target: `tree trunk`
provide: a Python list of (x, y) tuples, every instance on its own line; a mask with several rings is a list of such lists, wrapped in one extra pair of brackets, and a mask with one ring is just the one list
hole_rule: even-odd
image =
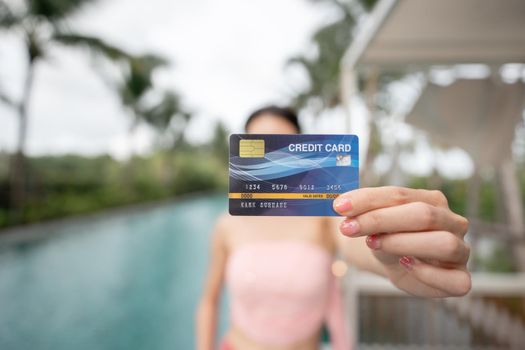
[(10, 170), (10, 223), (19, 223), (22, 218), (22, 213), (26, 197), (26, 180), (25, 157), (25, 148), (27, 136), (28, 120), (29, 115), (28, 112), (31, 97), (36, 60), (29, 59), (26, 77), (24, 84), (22, 98), (19, 105), (18, 112), (19, 117), (18, 134), (18, 141), (16, 150), (12, 158)]

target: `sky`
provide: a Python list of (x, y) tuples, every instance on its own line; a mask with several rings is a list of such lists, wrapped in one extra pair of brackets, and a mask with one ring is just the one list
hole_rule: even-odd
[[(195, 143), (204, 142), (210, 137), (216, 122), (221, 120), (231, 132), (241, 132), (245, 118), (256, 108), (270, 103), (286, 104), (293, 94), (307, 86), (307, 78), (302, 70), (285, 65), (291, 56), (312, 50), (310, 39), (317, 28), (336, 19), (332, 10), (306, 0), (214, 0), (102, 0), (88, 7), (72, 19), (70, 27), (82, 33), (101, 37), (134, 53), (154, 52), (168, 59), (171, 65), (154, 76), (158, 86), (177, 90), (184, 104), (194, 114), (186, 135), (188, 140)], [(129, 133), (130, 119), (123, 111), (116, 95), (94, 72), (93, 62), (84, 51), (55, 46), (48, 57), (38, 65), (30, 113), (27, 150), (30, 155), (75, 153), (89, 155), (106, 153), (123, 160), (131, 153), (147, 153), (152, 147), (154, 135), (148, 127), (139, 127), (131, 137)], [(403, 154), (400, 163), (402, 169), (416, 175), (428, 175), (435, 165), (442, 175), (453, 178), (469, 177), (474, 166), (465, 152), (457, 148), (435, 151), (424, 136), (402, 123), (393, 130), (401, 139), (418, 141), (415, 153)], [(19, 96), (24, 75), (24, 55), (20, 40), (13, 35), (0, 34), (0, 88), (13, 96)], [(316, 120), (309, 114), (300, 115), (306, 132), (327, 133), (345, 133), (345, 113), (339, 108)], [(0, 151), (14, 149), (17, 122), (13, 112), (0, 104)], [(366, 145), (367, 127), (367, 111), (359, 101), (352, 101), (352, 132), (361, 135), (361, 145)], [(377, 159), (376, 170), (387, 172), (392, 161), (386, 154)], [(409, 96), (407, 88), (400, 87), (396, 90), (400, 96)]]
[[(182, 97), (184, 103), (195, 115), (186, 134), (191, 142), (201, 142), (210, 137), (216, 119), (223, 121), (230, 131), (240, 131), (245, 118), (252, 110), (268, 103), (285, 104), (296, 90), (303, 88), (307, 82), (305, 75), (296, 69), (285, 67), (289, 58), (308, 49), (310, 36), (320, 25), (334, 19), (332, 12), (303, 0), (247, 0), (189, 0), (181, 1), (159, 0), (107, 0), (86, 8), (71, 21), (73, 28), (87, 34), (100, 36), (135, 53), (154, 52), (167, 58), (172, 63), (154, 78), (160, 86), (175, 89)], [(31, 103), (27, 149), (29, 154), (61, 154), (66, 153), (97, 154), (107, 152), (118, 158), (125, 157), (132, 146), (138, 152), (148, 151), (153, 136), (147, 127), (139, 128), (129, 141), (129, 119), (123, 112), (116, 97), (109, 88), (93, 71), (92, 63), (85, 52), (55, 47), (50, 57), (38, 66), (33, 99)], [(2, 35), (0, 42), (0, 86), (14, 96), (19, 95), (24, 74), (24, 56), (19, 40), (12, 35)], [(0, 149), (12, 149), (15, 142), (16, 116), (4, 107), (0, 107)]]

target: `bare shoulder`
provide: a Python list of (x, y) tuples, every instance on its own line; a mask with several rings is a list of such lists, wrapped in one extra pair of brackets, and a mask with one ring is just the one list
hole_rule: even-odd
[(226, 213), (221, 214), (216, 221), (215, 225), (215, 229), (218, 230), (223, 231), (228, 229), (232, 223), (232, 218), (229, 214), (225, 212)]
[(217, 219), (214, 226), (213, 233), (213, 237), (214, 241), (223, 245), (227, 246), (228, 237), (230, 233), (232, 225), (232, 216), (227, 213), (222, 213)]
[(341, 235), (339, 232), (339, 227), (344, 218), (345, 217), (323, 217), (323, 226), (326, 233), (330, 238), (332, 242), (337, 249), (341, 248), (340, 244), (341, 242)]

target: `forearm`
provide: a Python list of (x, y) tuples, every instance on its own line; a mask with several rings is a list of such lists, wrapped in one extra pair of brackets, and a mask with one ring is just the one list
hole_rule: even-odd
[(196, 323), (196, 350), (214, 350), (216, 328), (217, 324), (217, 303), (211, 300), (206, 300), (206, 299), (200, 302), (197, 312)]

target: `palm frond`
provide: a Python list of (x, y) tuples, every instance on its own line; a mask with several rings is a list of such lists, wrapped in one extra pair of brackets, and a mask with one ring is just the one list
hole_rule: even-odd
[(99, 38), (75, 33), (60, 33), (60, 32), (53, 35), (52, 40), (66, 46), (85, 48), (96, 54), (101, 55), (113, 61), (122, 60), (129, 60), (133, 57), (121, 48), (120, 48), (110, 44)]
[(135, 56), (131, 58), (131, 69), (135, 71), (135, 73), (150, 77), (157, 68), (163, 67), (168, 65), (168, 61), (165, 59), (159, 56), (151, 54), (147, 54), (143, 55)]
[(21, 22), (22, 18), (18, 15), (14, 13), (8, 5), (4, 1), (0, 1), (0, 29), (9, 29), (15, 26)]
[(30, 16), (40, 17), (52, 22), (56, 22), (64, 19), (74, 14), (85, 7), (86, 5), (95, 3), (98, 0), (25, 0), (29, 17)]
[(340, 19), (321, 28), (316, 32), (312, 38), (313, 43), (317, 49), (317, 54), (313, 57), (302, 55), (296, 56), (288, 60), (288, 64), (296, 64), (303, 67), (309, 80), (309, 86), (305, 90), (298, 93), (292, 98), (292, 103), (295, 107), (300, 109), (306, 106), (310, 100), (315, 100), (317, 112), (323, 109), (331, 108), (339, 104), (339, 83), (340, 61), (348, 45), (352, 38), (352, 29), (355, 24), (355, 20), (349, 12), (343, 11)]
[(6, 94), (1, 91), (0, 92), (0, 102), (10, 107), (17, 107), (17, 104)]
[(299, 109), (312, 105), (316, 105), (317, 113), (324, 109), (334, 107), (340, 103), (340, 86), (339, 82), (340, 70), (340, 62), (348, 46), (352, 40), (352, 34), (360, 12), (356, 10), (356, 4), (366, 11), (372, 8), (378, 0), (310, 0), (311, 3), (326, 5), (336, 10), (339, 14), (337, 20), (322, 27), (315, 32), (311, 40), (317, 49), (315, 58), (305, 54), (294, 57), (286, 62), (290, 65), (296, 64), (304, 68), (309, 81), (309, 87), (295, 94), (291, 100), (294, 106)]
[[(142, 117), (145, 122), (153, 127), (158, 130), (163, 131), (169, 126), (171, 121), (173, 117), (181, 112), (181, 107), (179, 97), (172, 91), (166, 91), (163, 95), (161, 100), (156, 104), (143, 112)], [(185, 114), (182, 119), (187, 120), (187, 116)]]
[(28, 32), (25, 37), (27, 54), (30, 62), (34, 62), (37, 60), (46, 56), (46, 46), (39, 36), (34, 32)]
[(360, 0), (361, 4), (363, 5), (366, 10), (371, 11), (374, 7), (378, 0)]
[(147, 55), (135, 56), (130, 58), (129, 63), (129, 68), (125, 75), (124, 80), (118, 89), (123, 104), (133, 108), (140, 103), (141, 99), (145, 96), (147, 92), (153, 89), (153, 73), (158, 68), (167, 65), (167, 61), (157, 55)]

